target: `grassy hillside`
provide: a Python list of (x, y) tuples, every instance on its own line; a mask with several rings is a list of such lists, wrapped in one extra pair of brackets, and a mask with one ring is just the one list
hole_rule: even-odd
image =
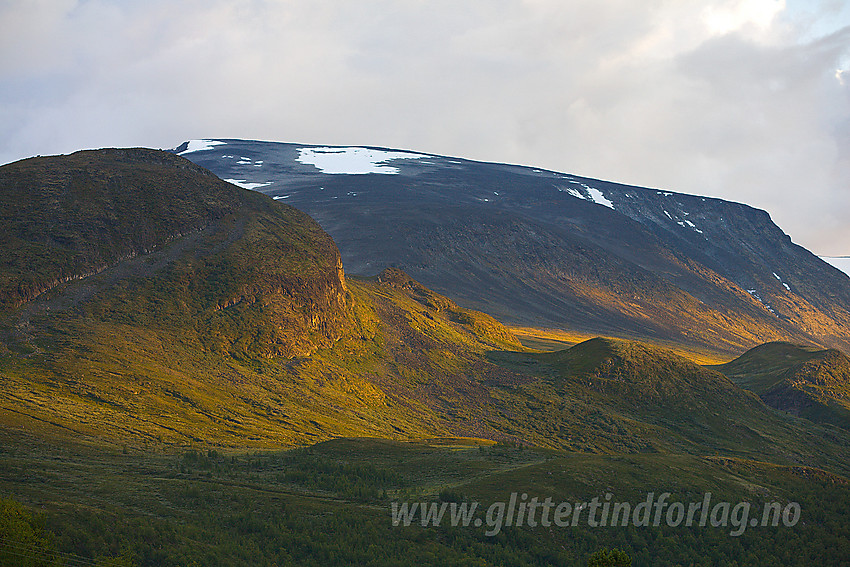
[[(62, 351), (62, 336), (87, 344), (98, 332), (119, 337), (131, 335), (130, 328), (153, 332), (161, 330), (186, 339), (196, 337), (211, 349), (262, 356), (288, 356), (312, 350), (339, 337), (345, 298), (340, 258), (331, 238), (303, 213), (222, 181), (185, 160), (160, 151), (139, 150), (92, 150), (65, 156), (25, 160), (0, 168), (0, 212), (4, 226), (0, 272), (4, 313), (0, 312), (0, 351), (31, 352), (45, 350)], [(47, 344), (38, 345), (37, 334), (52, 331)]]
[(505, 408), (521, 408), (534, 419), (521, 420), (509, 413), (504, 426), (507, 431), (529, 431), (524, 436), (535, 445), (598, 453), (680, 453), (751, 458), (785, 464), (806, 464), (847, 471), (843, 459), (850, 454), (850, 445), (844, 433), (813, 427), (809, 422), (775, 412), (753, 394), (743, 389), (719, 372), (704, 368), (669, 350), (640, 343), (613, 339), (591, 339), (566, 350), (546, 353), (492, 353), (491, 358), (508, 368), (537, 378), (510, 388), (499, 389), (498, 395)]
[[(587, 340), (599, 337), (599, 335), (591, 334), (568, 330), (518, 326), (508, 326), (510, 330), (524, 346), (530, 349), (548, 352), (567, 349)], [(674, 341), (664, 341), (643, 339), (645, 342), (668, 349), (692, 361), (702, 365), (721, 364), (728, 359), (728, 354), (714, 348), (697, 348), (691, 345), (678, 343)]]
[[(509, 441), (544, 447), (592, 452), (680, 452), (764, 458), (780, 463), (815, 465), (844, 471), (848, 449), (843, 439), (780, 416), (720, 374), (703, 369), (672, 352), (627, 341), (592, 339), (561, 352), (535, 354), (526, 350), (507, 329), (487, 315), (463, 309), (393, 268), (373, 279), (344, 278), (333, 242), (305, 215), (265, 197), (209, 178), (205, 173), (182, 168), (180, 158), (137, 150), (85, 153), (88, 181), (77, 185), (120, 189), (109, 194), (119, 219), (116, 240), (132, 242), (138, 223), (124, 223), (131, 202), (141, 199), (152, 212), (173, 195), (122, 184), (124, 179), (146, 179), (165, 188), (200, 183), (196, 207), (215, 199), (237, 203), (197, 231), (116, 263), (84, 279), (67, 281), (8, 312), (3, 322), (4, 354), (0, 356), (0, 376), (3, 382), (2, 423), (51, 436), (124, 446), (182, 446), (204, 443), (226, 446), (281, 447), (347, 436), (376, 436), (403, 439), (451, 435)], [(81, 157), (54, 158), (70, 169)], [(2, 194), (7, 201), (18, 198), (13, 190)]]
[[(91, 299), (93, 315), (53, 316), (36, 340), (43, 348), (24, 357), (11, 353), (1, 358), (4, 383), (3, 419), (7, 424), (39, 429), (50, 435), (81, 436), (117, 444), (187, 444), (207, 442), (233, 446), (282, 446), (345, 435), (368, 435), (404, 438), (475, 432), (477, 424), (464, 422), (464, 405), (490, 395), (478, 378), (489, 375), (495, 381), (506, 372), (482, 358), (491, 349), (519, 348), (517, 341), (490, 317), (461, 308), (434, 294), (424, 301), (440, 304), (428, 307), (419, 296), (377, 280), (348, 280), (346, 324), (338, 340), (305, 356), (266, 358), (224, 349), (194, 328), (198, 322), (173, 327), (148, 325), (114, 319), (116, 312)], [(136, 301), (136, 315), (141, 318), (149, 316)]]
[(0, 235), (0, 248), (3, 252), (0, 274), (0, 308), (15, 307), (64, 282), (99, 272), (120, 260), (143, 254), (161, 247), (170, 241), (200, 230), (231, 213), (246, 197), (233, 187), (225, 184), (203, 169), (169, 154), (140, 149), (87, 151), (65, 156), (32, 158), (0, 167), (0, 223), (5, 229)]
[[(202, 441), (230, 445), (281, 446), (346, 435), (423, 436), (449, 433), (463, 426), (441, 412), (441, 403), (426, 405), (443, 391), (481, 396), (482, 387), (465, 376), (481, 374), (481, 353), (488, 349), (520, 348), (513, 336), (490, 317), (460, 308), (392, 269), (373, 281), (355, 281), (347, 288), (334, 242), (307, 216), (266, 197), (216, 180), (181, 158), (146, 150), (89, 152), (38, 161), (40, 176), (30, 173), (26, 161), (3, 172), (10, 188), (2, 187), (4, 210), (11, 211), (22, 196), (16, 189), (26, 180), (34, 194), (49, 193), (55, 171), (72, 170), (75, 182), (62, 192), (80, 211), (88, 198), (115, 212), (105, 229), (81, 213), (66, 213), (63, 221), (78, 228), (80, 236), (90, 229), (114, 235), (103, 242), (81, 236), (65, 247), (39, 242), (45, 261), (8, 284), (19, 288), (28, 277), (54, 281), (69, 248), (74, 251), (73, 266), (84, 265), (87, 257), (107, 258), (107, 250), (136, 242), (138, 226), (153, 224), (179, 189), (198, 211), (211, 202), (229, 202), (192, 233), (150, 247), (141, 255), (118, 258), (95, 274), (63, 282), (5, 313), (0, 323), (0, 372), (4, 394), (0, 419), (6, 424), (70, 438), (80, 437), (117, 444), (185, 444)], [(30, 231), (49, 240), (57, 229), (47, 213), (50, 203), (28, 205)], [(2, 262), (8, 275), (22, 269), (14, 255), (4, 254)], [(23, 243), (25, 229), (9, 237)], [(455, 392), (452, 381), (464, 384)]]
[[(0, 267), (8, 299), (0, 313), (0, 494), (13, 498), (0, 505), (21, 536), (75, 560), (152, 565), (510, 564), (515, 565), (581, 564), (594, 549), (612, 545), (630, 550), (639, 565), (753, 563), (754, 552), (785, 563), (799, 543), (830, 542), (829, 550), (846, 548), (846, 475), (850, 474), (850, 438), (845, 430), (778, 412), (717, 370), (702, 367), (671, 350), (638, 342), (523, 331), (525, 344), (547, 348), (576, 341), (569, 349), (545, 353), (523, 345), (510, 330), (486, 314), (465, 309), (392, 267), (371, 278), (345, 278), (334, 242), (306, 214), (215, 179), (180, 158), (146, 150), (109, 150), (22, 162), (0, 168), (0, 206), (9, 222)], [(813, 513), (805, 532), (759, 531), (734, 542), (718, 531), (614, 530), (554, 531), (511, 529), (492, 539), (478, 531), (429, 528), (393, 529), (386, 520), (392, 499), (497, 500), (507, 491), (527, 491), (581, 501), (611, 490), (630, 498), (665, 489), (689, 498), (707, 489), (730, 498), (801, 498)], [(823, 391), (835, 387), (844, 363), (832, 353), (794, 352), (801, 375)], [(769, 351), (743, 366), (765, 383), (779, 359)], [(807, 560), (829, 564), (841, 554), (812, 545)], [(15, 502), (45, 511), (32, 517)], [(185, 199), (180, 212), (169, 209), (173, 200)]]
[(850, 358), (836, 349), (822, 349), (785, 343), (769, 343), (750, 350), (731, 362), (715, 367), (740, 385), (756, 393), (771, 407), (818, 422), (835, 424), (850, 429)]

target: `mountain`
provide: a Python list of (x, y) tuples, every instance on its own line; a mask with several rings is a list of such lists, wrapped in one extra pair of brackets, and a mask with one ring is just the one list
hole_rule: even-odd
[[(135, 149), (87, 151), (62, 157), (26, 159), (0, 168), (0, 222), (9, 229), (2, 234), (3, 257), (0, 266), (1, 306), (6, 310), (27, 306), (11, 316), (18, 333), (6, 338), (14, 344), (35, 317), (89, 308), (89, 315), (137, 326), (159, 325), (195, 335), (213, 348), (272, 356), (290, 353), (307, 353), (339, 338), (345, 304), (345, 286), (339, 254), (332, 240), (304, 213), (225, 183), (201, 168), (164, 152)], [(231, 332), (238, 325), (252, 325), (250, 335)], [(55, 294), (48, 293), (76, 280), (82, 284)], [(98, 307), (88, 307), (90, 297)]]
[[(636, 341), (594, 337), (562, 351), (543, 352), (523, 347), (509, 329), (489, 315), (466, 308), (394, 266), (368, 276), (345, 275), (335, 241), (305, 213), (260, 193), (231, 185), (182, 157), (150, 149), (94, 150), (0, 166), (0, 283), (3, 295), (0, 317), (0, 563), (142, 565), (581, 564), (600, 546), (626, 547), (639, 565), (696, 564), (708, 557), (737, 564), (832, 564), (846, 553), (850, 447), (846, 430), (779, 412), (716, 369), (702, 367), (668, 349)], [(761, 503), (799, 503), (804, 512), (798, 528), (749, 524), (753, 529), (657, 527), (534, 529), (500, 523), (497, 537), (471, 527), (392, 526), (387, 517), (395, 500), (438, 505), (548, 497), (577, 505), (609, 497), (635, 504), (666, 490), (676, 502), (700, 502), (709, 491), (717, 502), (752, 502), (755, 520)], [(806, 379), (827, 391), (846, 365), (839, 356), (807, 352), (795, 355), (824, 369), (807, 371)], [(766, 376), (775, 370), (776, 356), (753, 357), (746, 371)], [(731, 528), (748, 527), (734, 512)]]
[[(181, 157), (162, 152), (138, 149), (97, 151), (23, 161), (0, 168), (0, 199), (10, 227), (2, 265), (7, 290), (46, 289), (5, 308), (0, 324), (4, 424), (34, 427), (48, 435), (80, 437), (101, 442), (280, 446), (347, 436), (408, 437), (449, 436), (475, 437), (594, 452), (674, 451), (700, 454), (718, 451), (797, 463), (830, 464), (841, 452), (800, 421), (790, 424), (738, 385), (669, 351), (637, 343), (595, 339), (554, 354), (528, 352), (498, 321), (433, 291), (396, 267), (372, 277), (345, 276), (332, 238), (304, 213), (256, 192), (234, 187)], [(34, 254), (30, 270), (19, 258)]]
[(184, 443), (199, 440), (223, 444), (289, 444), (344, 435), (435, 435), (468, 427), (457, 418), (439, 413), (445, 402), (421, 403), (451, 388), (453, 400), (485, 391), (473, 377), (496, 368), (481, 361), (481, 353), (492, 349), (521, 348), (514, 336), (489, 316), (464, 309), (392, 269), (371, 280), (345, 280), (337, 249), (328, 235), (304, 213), (260, 194), (233, 186), (181, 157), (159, 151), (134, 149), (90, 151), (21, 161), (0, 168), (0, 209), (5, 227), (0, 270), (6, 301), (0, 314), (0, 375), (3, 384), (2, 421), (8, 426), (33, 427), (42, 432), (103, 441)]
[(850, 358), (836, 349), (822, 349), (779, 342), (757, 346), (727, 364), (714, 367), (728, 376), (741, 386), (755, 392), (770, 406), (817, 422), (831, 423), (850, 429)]
[(316, 146), (224, 139), (189, 141), (173, 150), (225, 179), (262, 192), (308, 213), (336, 240), (348, 274), (372, 275), (391, 265), (399, 268), (433, 290), (509, 323), (571, 329), (597, 334), (698, 345), (736, 354), (760, 343), (783, 340), (850, 349), (850, 278), (791, 241), (764, 211), (729, 201), (617, 184), (544, 170), (377, 148)]

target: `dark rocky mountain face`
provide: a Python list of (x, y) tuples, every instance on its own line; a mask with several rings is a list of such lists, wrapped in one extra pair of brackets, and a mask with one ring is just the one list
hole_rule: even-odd
[(772, 340), (790, 340), (850, 348), (850, 278), (791, 241), (764, 211), (728, 201), (618, 184), (538, 169), (371, 148), (338, 148), (237, 140), (187, 142), (173, 150), (225, 179), (274, 197), (311, 215), (336, 240), (348, 274), (374, 275), (389, 266), (399, 267), (423, 284), (464, 304), (490, 313), (506, 322), (573, 329), (596, 333), (700, 345), (731, 352)]

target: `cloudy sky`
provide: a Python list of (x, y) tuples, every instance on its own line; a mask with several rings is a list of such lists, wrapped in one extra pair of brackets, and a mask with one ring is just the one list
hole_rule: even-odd
[(106, 146), (174, 147), (190, 137), (230, 137), (307, 143), (379, 145), (486, 160), (526, 164), (604, 179), (737, 200), (763, 208), (797, 241), (819, 254), (850, 255), (850, 2), (841, 0), (162, 0), (0, 0), (0, 164), (22, 158)]

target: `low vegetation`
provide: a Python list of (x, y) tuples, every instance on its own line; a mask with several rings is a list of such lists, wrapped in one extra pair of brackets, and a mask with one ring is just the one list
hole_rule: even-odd
[[(710, 565), (840, 565), (850, 552), (850, 532), (845, 516), (850, 499), (850, 482), (816, 469), (776, 466), (749, 460), (673, 455), (598, 455), (542, 450), (507, 444), (487, 445), (465, 440), (407, 443), (382, 440), (344, 439), (288, 451), (230, 452), (199, 448), (162, 456), (151, 452), (107, 453), (69, 444), (57, 448), (35, 441), (25, 450), (22, 437), (11, 448), (7, 437), (0, 470), (0, 491), (21, 503), (7, 503), (29, 528), (40, 540), (37, 547), (72, 564), (92, 563), (147, 566), (210, 565), (587, 565), (604, 548), (621, 550), (637, 566)], [(451, 526), (448, 518), (438, 526), (422, 527), (419, 517), (409, 526), (392, 526), (392, 502), (479, 502), (481, 506), (509, 499), (511, 491), (575, 504), (613, 493), (613, 501), (639, 503), (650, 493), (671, 492), (670, 501), (695, 502), (711, 491), (714, 501), (750, 502), (754, 518), (764, 502), (800, 502), (802, 519), (795, 527), (758, 525), (731, 537), (732, 526), (678, 527), (590, 527), (583, 521), (575, 527), (505, 527), (495, 536), (486, 535), (487, 527)], [(28, 536), (4, 537), (1, 554)]]

